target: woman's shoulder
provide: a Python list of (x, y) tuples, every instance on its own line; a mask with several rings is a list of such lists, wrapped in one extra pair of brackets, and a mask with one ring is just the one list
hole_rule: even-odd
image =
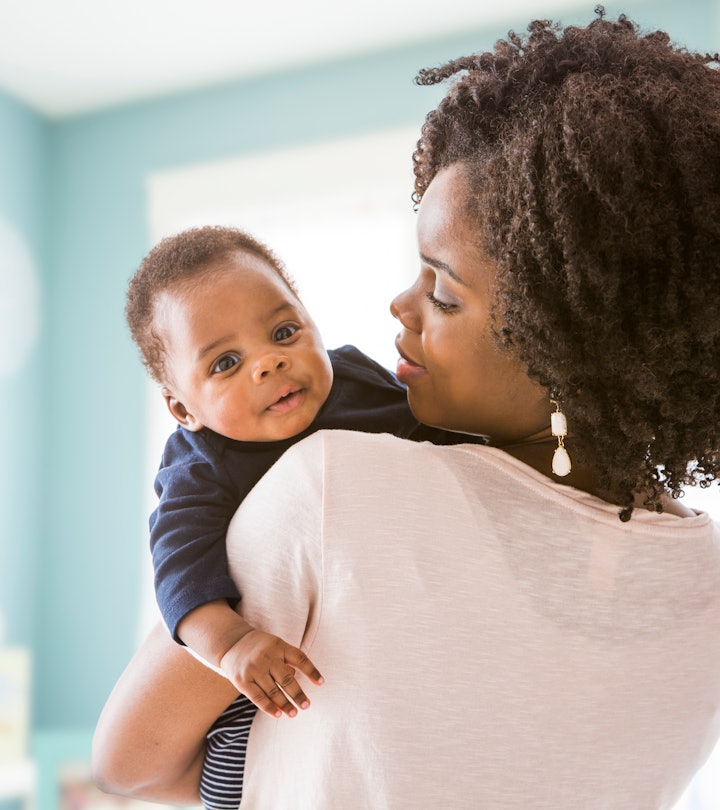
[(287, 469), (291, 474), (322, 475), (324, 489), (341, 490), (349, 485), (357, 491), (362, 489), (375, 496), (381, 487), (412, 489), (419, 491), (433, 483), (438, 486), (449, 479), (484, 478), (484, 472), (494, 474), (480, 451), (486, 448), (480, 445), (437, 445), (430, 442), (417, 442), (386, 433), (374, 433), (340, 429), (320, 431), (294, 445), (276, 465)]
[(367, 454), (375, 456), (391, 456), (407, 457), (408, 455), (431, 456), (437, 451), (448, 450), (453, 448), (433, 444), (429, 442), (416, 442), (387, 433), (373, 433), (356, 430), (338, 429), (323, 429), (300, 441), (287, 452), (302, 455), (308, 455), (320, 453), (325, 456), (338, 456), (350, 461), (354, 456), (349, 454)]
[(449, 455), (459, 447), (437, 446), (429, 442), (418, 443), (386, 433), (367, 433), (362, 431), (339, 429), (328, 429), (315, 432), (289, 448), (269, 471), (275, 476), (304, 476), (309, 479), (332, 474), (346, 479), (363, 477), (374, 481), (373, 471), (396, 469), (413, 470), (419, 475), (427, 466), (439, 463), (452, 465)]

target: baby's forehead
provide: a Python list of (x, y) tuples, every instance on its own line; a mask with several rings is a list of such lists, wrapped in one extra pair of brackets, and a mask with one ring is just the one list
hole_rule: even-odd
[(156, 293), (153, 309), (153, 321), (156, 329), (164, 331), (181, 326), (185, 322), (223, 308), (228, 299), (232, 299), (237, 311), (243, 311), (249, 314), (269, 317), (282, 310), (304, 311), (304, 307), (295, 290), (281, 272), (264, 259), (247, 254), (216, 261), (197, 269), (197, 272), (173, 279)]
[(188, 269), (183, 273), (168, 279), (164, 285), (158, 287), (155, 297), (156, 301), (178, 298), (189, 299), (200, 297), (203, 292), (211, 292), (220, 283), (241, 287), (264, 279), (273, 284), (283, 280), (281, 275), (274, 267), (264, 260), (247, 253), (238, 252), (232, 255), (221, 257)]
[(264, 257), (248, 251), (237, 250), (213, 259), (194, 269), (187, 277), (188, 283), (200, 286), (211, 284), (219, 278), (227, 279), (239, 285), (253, 283), (263, 280), (274, 286), (280, 287), (284, 291), (288, 290), (297, 298), (294, 287), (281, 267), (276, 265)]

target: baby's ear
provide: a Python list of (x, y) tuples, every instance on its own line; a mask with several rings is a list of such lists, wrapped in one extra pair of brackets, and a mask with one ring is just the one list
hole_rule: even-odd
[(175, 398), (169, 389), (163, 387), (161, 391), (169, 411), (179, 424), (191, 431), (196, 432), (202, 429), (203, 425), (190, 413), (189, 413), (184, 405)]

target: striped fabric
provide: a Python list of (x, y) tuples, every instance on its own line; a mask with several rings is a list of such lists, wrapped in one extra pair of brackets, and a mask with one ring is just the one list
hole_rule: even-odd
[(208, 733), (205, 758), (200, 783), (200, 793), (204, 808), (208, 810), (238, 810), (242, 796), (244, 769), (249, 731), (257, 709), (244, 695), (240, 695), (217, 719)]

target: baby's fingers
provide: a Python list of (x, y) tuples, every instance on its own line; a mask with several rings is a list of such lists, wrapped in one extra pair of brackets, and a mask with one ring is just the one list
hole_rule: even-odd
[(285, 662), (292, 667), (300, 671), (310, 679), (315, 684), (320, 685), (324, 682), (324, 678), (319, 671), (305, 653), (300, 649), (290, 645), (286, 645), (285, 654)]
[[(296, 680), (294, 670), (286, 670), (284, 675), (279, 672), (275, 677), (276, 683), (280, 692), (290, 698), (293, 704), (303, 710), (310, 708), (310, 701), (305, 693)], [(288, 716), (294, 716), (293, 712)]]
[(303, 709), (309, 707), (309, 702), (297, 683), (294, 676), (294, 670), (283, 665), (276, 673), (270, 672), (268, 677), (256, 682), (258, 686), (263, 690), (265, 698), (269, 700), (273, 707), (273, 716), (278, 717), (282, 712), (289, 717), (295, 717), (297, 713), (297, 706)]
[(259, 683), (254, 683), (254, 688), (246, 691), (246, 696), (262, 711), (268, 715), (276, 719), (282, 717), (283, 713), (291, 717), (297, 715), (297, 710), (274, 681), (270, 681), (264, 689)]

